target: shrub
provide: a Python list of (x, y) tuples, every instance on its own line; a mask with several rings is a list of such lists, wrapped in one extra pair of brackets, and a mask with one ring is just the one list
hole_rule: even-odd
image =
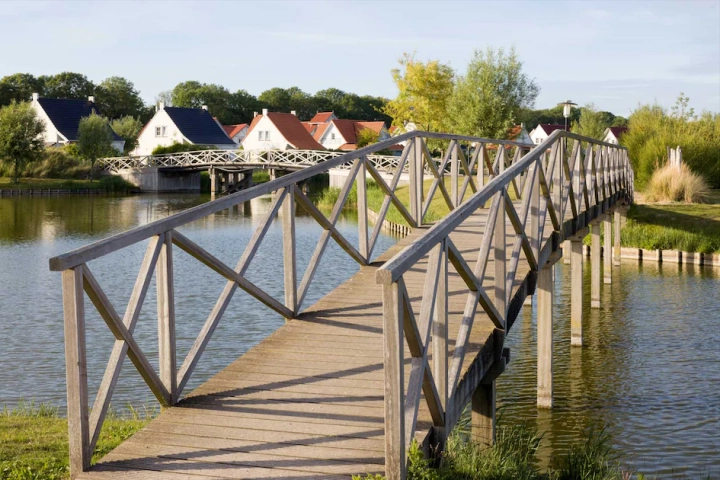
[(137, 190), (136, 186), (128, 182), (121, 177), (117, 176), (103, 176), (100, 180), (100, 185), (103, 190), (109, 193), (126, 193), (132, 191)]
[(215, 148), (212, 146), (191, 144), (189, 143), (182, 143), (174, 142), (173, 144), (166, 146), (159, 146), (154, 148), (151, 155), (158, 155), (165, 154), (186, 152), (204, 150), (210, 150)]
[(69, 154), (65, 146), (60, 148), (46, 148), (40, 161), (34, 164), (29, 165), (24, 171), (24, 177), (41, 178), (48, 178), (57, 179), (61, 178), (76, 179), (81, 179), (89, 177), (90, 173), (90, 165)]
[(663, 201), (682, 201), (688, 203), (704, 203), (707, 201), (710, 188), (701, 176), (694, 173), (685, 165), (681, 165), (680, 170), (668, 165), (654, 172), (651, 178), (646, 191), (648, 201), (654, 202)]

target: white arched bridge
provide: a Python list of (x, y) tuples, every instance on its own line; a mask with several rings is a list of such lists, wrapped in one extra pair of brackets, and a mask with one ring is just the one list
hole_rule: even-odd
[[(531, 296), (537, 296), (537, 408), (553, 407), (553, 325), (561, 320), (571, 323), (571, 343), (582, 349), (583, 237), (591, 234), (591, 306), (600, 306), (601, 267), (605, 283), (612, 282), (612, 261), (619, 261), (619, 231), (624, 210), (633, 199), (633, 172), (625, 148), (559, 130), (539, 145), (416, 131), (345, 154), (323, 159), (289, 174), (50, 259), (50, 269), (62, 272), (71, 470), (72, 478), (284, 478), (349, 478), (352, 474), (381, 473), (394, 480), (407, 477), (407, 449), (414, 438), (426, 452), (439, 451), (468, 404), (472, 406), (472, 429), (477, 441), (493, 442), (495, 421), (495, 381), (511, 358), (505, 341), (522, 307)], [(237, 289), (289, 322), (191, 393), (184, 390)], [(158, 418), (91, 467), (91, 457), (127, 356), (164, 409)], [(178, 248), (222, 277), (227, 282), (188, 353), (178, 358), (175, 336), (175, 309), (184, 303), (175, 299), (173, 257)], [(230, 266), (177, 230), (182, 226), (269, 193), (273, 199), (264, 220), (258, 224), (237, 264)], [(113, 305), (88, 262), (139, 243), (146, 244), (146, 252), (127, 306)], [(84, 296), (88, 297), (115, 337), (115, 345), (96, 396), (89, 396), (86, 360)], [(274, 221), (282, 224), (282, 274), (285, 295), (278, 299), (245, 276)], [(305, 306), (306, 295), (331, 238), (359, 265), (359, 272), (313, 305)], [(153, 277), (157, 293), (158, 359), (157, 369), (132, 336)], [(330, 212), (318, 209), (298, 185), (314, 176), (340, 167), (348, 172), (336, 203)], [(563, 254), (571, 257), (572, 306), (570, 318), (553, 318), (553, 266)], [(305, 210), (324, 230), (303, 272), (298, 269), (297, 244), (302, 233), (294, 227), (297, 210)], [(382, 255), (373, 255), (380, 227), (390, 208), (396, 209), (413, 231)], [(351, 240), (336, 225), (352, 189), (357, 193), (358, 235)], [(406, 146), (383, 176), (373, 154), (401, 141)], [(373, 227), (367, 202), (367, 178), (372, 178), (385, 195)], [(430, 225), (425, 220), (432, 198), (441, 198), (449, 213)], [(605, 256), (601, 261), (600, 224), (604, 225)], [(402, 174), (408, 176), (407, 187), (399, 187)], [(219, 153), (207, 152), (206, 165)]]

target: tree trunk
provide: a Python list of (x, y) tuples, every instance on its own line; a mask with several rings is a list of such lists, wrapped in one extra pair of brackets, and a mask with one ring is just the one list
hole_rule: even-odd
[(18, 183), (19, 179), (19, 166), (20, 162), (17, 158), (14, 162), (13, 177), (13, 183)]

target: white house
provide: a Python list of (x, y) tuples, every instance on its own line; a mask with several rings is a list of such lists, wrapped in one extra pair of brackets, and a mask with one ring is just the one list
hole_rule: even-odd
[(315, 116), (311, 120), (305, 123), (318, 125), (319, 124), (328, 123), (338, 118), (333, 111), (329, 112), (317, 112)]
[(369, 129), (378, 135), (378, 141), (386, 140), (391, 137), (383, 121), (375, 121), (369, 122), (352, 120), (340, 119), (334, 118), (329, 123), (319, 125), (313, 137), (326, 148), (336, 150), (344, 150), (348, 151), (357, 149), (357, 139), (359, 132), (365, 129)]
[(173, 107), (166, 107), (161, 102), (158, 109), (153, 117), (143, 128), (139, 135), (137, 146), (130, 154), (135, 155), (150, 155), (157, 146), (168, 146), (174, 143), (187, 143), (206, 146), (211, 146), (216, 149), (233, 150), (237, 148), (237, 144), (227, 135), (222, 127), (209, 113), (206, 106), (200, 109)]
[(620, 138), (628, 131), (628, 127), (608, 127), (604, 133), (604, 137), (603, 141), (609, 143), (615, 144), (619, 144)]
[(245, 123), (241, 124), (231, 125), (223, 125), (223, 128), (228, 136), (237, 144), (240, 145), (246, 136), (249, 129), (249, 125)]
[(556, 130), (566, 130), (565, 126), (561, 124), (539, 124), (536, 128), (531, 131), (529, 135), (532, 140), (532, 143), (539, 144), (548, 138), (550, 134)]
[(286, 113), (270, 112), (266, 109), (262, 109), (262, 114), (254, 116), (242, 145), (245, 150), (289, 150), (293, 149), (314, 150), (324, 150), (323, 146), (316, 141), (294, 113)]
[[(99, 110), (95, 104), (93, 95), (87, 98), (89, 100), (41, 98), (38, 93), (33, 93), (31, 104), (39, 118), (44, 122), (45, 126), (43, 136), (46, 146), (58, 146), (78, 142), (78, 129), (81, 118), (90, 116), (93, 112), (99, 115)], [(123, 152), (125, 141), (109, 127), (112, 133), (113, 139), (111, 144), (117, 151)]]

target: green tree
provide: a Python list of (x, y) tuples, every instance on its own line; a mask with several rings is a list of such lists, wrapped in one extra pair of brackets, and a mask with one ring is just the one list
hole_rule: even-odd
[(94, 165), (97, 159), (114, 154), (111, 144), (113, 140), (113, 135), (107, 120), (93, 112), (90, 116), (82, 118), (79, 124), (78, 131), (78, 149), (80, 156), (91, 163), (91, 172), (94, 172)]
[(111, 121), (110, 125), (115, 133), (125, 140), (124, 151), (126, 155), (137, 146), (137, 139), (139, 134), (143, 127), (143, 123), (137, 118), (130, 116), (125, 116)]
[(391, 70), (393, 79), (398, 89), (398, 96), (385, 105), (383, 113), (393, 118), (393, 124), (402, 128), (406, 122), (412, 122), (422, 130), (431, 131), (439, 129), (447, 112), (447, 105), (453, 91), (454, 83), (454, 72), (451, 67), (436, 60), (432, 60), (425, 63), (416, 60), (414, 55), (405, 53), (399, 61), (401, 68)]
[(70, 72), (63, 72), (56, 75), (39, 77), (43, 81), (45, 86), (44, 95), (49, 98), (84, 99), (94, 94), (95, 86), (86, 76), (78, 73)]
[(578, 121), (573, 124), (571, 128), (571, 131), (580, 135), (600, 140), (604, 139), (604, 131), (610, 126), (612, 122), (604, 112), (597, 111), (594, 104), (586, 104), (581, 110), (581, 114)]
[(44, 142), (41, 136), (45, 129), (43, 121), (38, 118), (35, 111), (28, 102), (18, 103), (14, 101), (9, 105), (0, 108), (0, 161), (13, 166), (13, 182), (17, 183), (21, 169), (27, 164), (38, 159), (44, 149)]
[(172, 99), (172, 90), (164, 90), (166, 91), (162, 91), (156, 96), (155, 100), (155, 104), (162, 103), (166, 106), (173, 106)]
[(286, 89), (278, 87), (274, 87), (261, 93), (258, 97), (258, 101), (262, 108), (266, 108), (270, 111), (281, 112), (289, 112), (291, 108), (290, 109), (291, 96), (290, 92)]
[(32, 93), (38, 93), (43, 95), (44, 87), (43, 81), (27, 73), (17, 73), (3, 77), (0, 81), (0, 105), (8, 105), (14, 100), (17, 102), (22, 102), (30, 100)]
[(357, 148), (361, 148), (371, 144), (377, 143), (379, 139), (379, 134), (372, 130), (368, 128), (362, 128), (357, 134), (356, 142)]
[(97, 86), (95, 100), (102, 114), (107, 118), (112, 119), (116, 119), (127, 116), (139, 117), (143, 112), (145, 106), (138, 92), (134, 87), (133, 83), (122, 77), (114, 76), (106, 79)]
[(171, 102), (173, 106), (191, 108), (201, 108), (201, 106), (206, 105), (210, 113), (222, 123), (227, 124), (234, 123), (235, 117), (230, 107), (233, 99), (231, 94), (225, 87), (215, 84), (205, 84), (195, 81), (188, 81), (178, 84), (172, 91), (172, 97)]
[(454, 133), (491, 138), (504, 138), (508, 129), (518, 123), (522, 109), (532, 107), (540, 89), (534, 81), (522, 71), (522, 64), (513, 48), (506, 54), (503, 49), (495, 50), (489, 47), (484, 51), (476, 50), (465, 75), (458, 78), (452, 95), (448, 103), (446, 129)]
[(246, 91), (241, 89), (231, 95), (230, 108), (233, 116), (232, 121), (228, 124), (247, 123), (252, 121), (254, 112), (259, 111), (259, 106), (257, 98)]

